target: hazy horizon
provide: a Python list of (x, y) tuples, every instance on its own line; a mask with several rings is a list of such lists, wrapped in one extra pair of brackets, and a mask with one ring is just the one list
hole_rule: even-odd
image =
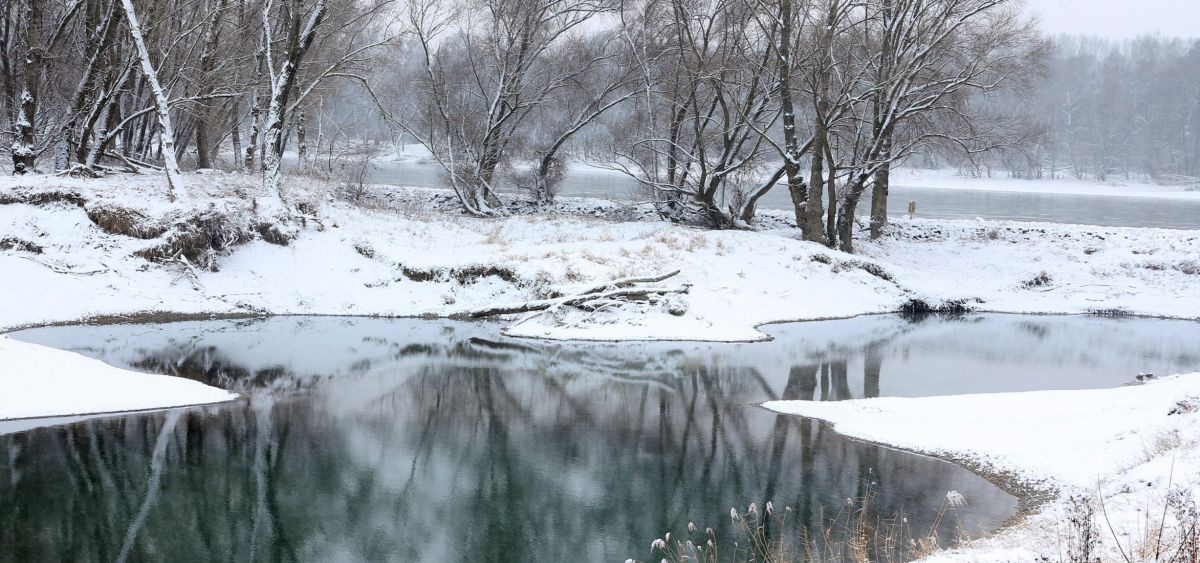
[(1188, 38), (1200, 38), (1200, 0), (1027, 0), (1027, 9), (1038, 15), (1046, 33), (1053, 35), (1061, 33), (1119, 38), (1129, 38), (1149, 34)]

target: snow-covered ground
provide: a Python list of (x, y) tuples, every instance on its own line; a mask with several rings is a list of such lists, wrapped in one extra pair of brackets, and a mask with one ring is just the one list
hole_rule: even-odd
[[(142, 312), (393, 315), (449, 315), (571, 291), (611, 279), (679, 270), (681, 274), (662, 285), (691, 287), (678, 317), (659, 307), (629, 307), (603, 314), (567, 313), (554, 321), (539, 318), (512, 328), (511, 334), (552, 338), (746, 340), (766, 339), (755, 327), (762, 323), (829, 318), (893, 311), (915, 299), (934, 305), (957, 301), (977, 310), (1066, 314), (1105, 310), (1192, 319), (1200, 317), (1200, 233), (1190, 231), (1072, 226), (1052, 224), (898, 219), (888, 238), (876, 243), (860, 242), (861, 256), (850, 256), (799, 240), (780, 215), (766, 215), (762, 232), (701, 230), (652, 220), (616, 220), (632, 213), (606, 201), (564, 201), (565, 211), (482, 220), (428, 207), (453, 208), (444, 192), (383, 187), (365, 209), (334, 199), (327, 184), (296, 179), (293, 196), (318, 215), (290, 246), (278, 246), (254, 237), (216, 257), (216, 272), (173, 260), (155, 264), (134, 254), (160, 246), (170, 233), (144, 238), (104, 232), (88, 214), (117, 208), (144, 214), (140, 224), (170, 226), (175, 219), (157, 177), (142, 177), (113, 182), (40, 178), (0, 183), (0, 193), (42, 194), (54, 191), (77, 196), (68, 201), (0, 204), (0, 239), (8, 241), (0, 256), (0, 328)], [(251, 213), (237, 196), (255, 190), (253, 180), (217, 174), (191, 178), (198, 207), (236, 216)]]
[[(73, 353), (19, 341), (0, 334), (0, 420), (83, 415), (153, 409), (222, 402), (237, 398), (236, 394), (178, 377), (148, 375), (116, 368), (102, 362)], [(16, 431), (22, 422), (0, 422), (0, 433)]]
[[(966, 462), (1055, 493), (1055, 498), (1017, 524), (994, 536), (934, 556), (931, 561), (1068, 561), (1067, 551), (1078, 538), (1083, 527), (1069, 523), (1081, 513), (1070, 497), (1086, 497), (1094, 512), (1090, 521), (1098, 535), (1100, 561), (1125, 561), (1122, 551), (1134, 561), (1169, 561), (1151, 556), (1156, 545), (1173, 552), (1180, 522), (1175, 509), (1193, 510), (1200, 499), (1200, 373), (1171, 377), (1146, 384), (1098, 390), (1044, 391), (916, 398), (884, 398), (836, 402), (781, 401), (764, 404), (774, 411), (829, 420), (840, 434)], [(1163, 529), (1161, 544), (1155, 538), (1159, 528)]]
[[(783, 213), (764, 212), (759, 231), (708, 231), (652, 220), (645, 212), (598, 200), (564, 200), (554, 210), (487, 220), (462, 217), (445, 191), (373, 187), (354, 204), (335, 196), (336, 185), (297, 177), (289, 178), (288, 194), (306, 216), (299, 238), (285, 247), (265, 242), (254, 232), (256, 219), (247, 203), (259, 188), (252, 178), (208, 172), (188, 178), (195, 196), (188, 210), (166, 203), (163, 179), (149, 176), (87, 180), (46, 177), (2, 179), (0, 194), (0, 331), (47, 323), (159, 312), (197, 314), (453, 315), (575, 292), (603, 281), (679, 270), (680, 274), (657, 285), (689, 292), (661, 303), (616, 306), (597, 311), (563, 310), (510, 325), (510, 335), (557, 339), (753, 341), (768, 338), (756, 328), (764, 323), (832, 318), (895, 311), (905, 306), (960, 307), (1001, 312), (1138, 314), (1200, 320), (1200, 232), (1030, 223), (898, 219), (881, 242), (860, 242), (860, 255), (848, 255), (800, 240)], [(1152, 451), (1165, 430), (1177, 429), (1184, 448), (1176, 457), (1195, 479), (1197, 465), (1196, 414), (1167, 416), (1164, 407), (1200, 393), (1196, 378), (1101, 392), (1044, 393), (850, 403), (817, 413), (813, 405), (786, 406), (847, 425), (840, 430), (912, 448), (1010, 459), (1003, 467), (1067, 487), (1084, 488), (1094, 474), (1120, 491), (1145, 477), (1161, 484), (1168, 478), (1159, 455), (1138, 466), (1135, 454)], [(26, 400), (8, 400), (29, 381), (53, 382), (77, 357), (4, 341), (0, 348), (0, 418), (125, 410), (225, 400), (220, 391), (190, 387), (138, 394), (131, 391), (170, 380), (96, 369), (109, 383), (76, 369), (74, 383), (51, 387), (72, 390), (42, 404), (28, 385)], [(190, 259), (162, 251), (165, 242), (199, 224), (222, 251)], [(998, 550), (1015, 534), (1037, 535), (1054, 506), (987, 544)], [(106, 387), (130, 401), (101, 404), (96, 387)], [(1071, 445), (1068, 463), (1045, 462)], [(1120, 506), (1133, 510), (1141, 489)], [(919, 429), (957, 428), (945, 435)]]

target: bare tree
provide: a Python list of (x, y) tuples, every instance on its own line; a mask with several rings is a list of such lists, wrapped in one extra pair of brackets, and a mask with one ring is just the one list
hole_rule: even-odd
[[(743, 227), (762, 189), (766, 150), (764, 134), (781, 116), (772, 81), (773, 43), (780, 27), (771, 24), (761, 34), (753, 22), (753, 6), (737, 0), (694, 2), (652, 0), (644, 5), (632, 6), (642, 27), (633, 49), (642, 56), (644, 89), (634, 112), (627, 115), (609, 152), (613, 166), (631, 176), (655, 194), (660, 213), (673, 220), (695, 222), (718, 227)], [(781, 173), (776, 173), (767, 183), (773, 185)]]
[[(967, 90), (993, 90), (1001, 87), (1027, 69), (1027, 60), (1038, 45), (1032, 23), (1020, 15), (1013, 0), (947, 0), (929, 3), (918, 0), (876, 0), (866, 3), (862, 42), (871, 71), (861, 87), (870, 103), (859, 105), (855, 118), (838, 133), (844, 137), (842, 182), (835, 237), (840, 249), (853, 252), (853, 228), (857, 204), (868, 186), (878, 186), (879, 209), (886, 211), (887, 176), (891, 165), (932, 142), (953, 142), (968, 152), (983, 150), (973, 132), (971, 114), (962, 104)], [(878, 230), (887, 221), (885, 215), (874, 218)], [(921, 125), (937, 124), (939, 127), (917, 127)]]
[(273, 54), (273, 25), (271, 11), (274, 0), (268, 0), (263, 9), (263, 33), (270, 90), (269, 101), (264, 124), (264, 186), (268, 195), (260, 207), (264, 215), (272, 216), (285, 214), (285, 207), (279, 192), (284, 136), (283, 130), (289, 108), (288, 104), (304, 57), (316, 37), (318, 27), (324, 18), (328, 7), (327, 0), (316, 0), (306, 17), (299, 0), (290, 0), (286, 14), (282, 18), (286, 40), (283, 58), (276, 69)]
[[(568, 40), (592, 18), (613, 8), (596, 0), (480, 0), (450, 6), (436, 0), (412, 1), (409, 14), (420, 58), (420, 96), (400, 125), (427, 147), (445, 171), (466, 212), (478, 216), (491, 216), (505, 213), (496, 192), (499, 169), (507, 164), (511, 149), (532, 114), (558, 92), (563, 91), (610, 56), (602, 52), (586, 63), (563, 65), (562, 50), (572, 43)], [(611, 106), (608, 93), (603, 95), (574, 122), (577, 130)], [(540, 181), (547, 182), (555, 154), (563, 143), (551, 143), (538, 166), (546, 172)], [(563, 142), (573, 134), (569, 125), (561, 137)]]
[(637, 66), (630, 56), (629, 50), (615, 31), (583, 37), (573, 37), (554, 54), (549, 64), (568, 71), (572, 77), (568, 84), (551, 95), (530, 117), (538, 125), (525, 133), (530, 137), (523, 143), (534, 164), (527, 176), (527, 188), (536, 204), (543, 205), (551, 203), (557, 194), (557, 186), (566, 171), (566, 163), (562, 155), (569, 142), (583, 132), (607, 113), (635, 96), (637, 91), (632, 88), (637, 78)]

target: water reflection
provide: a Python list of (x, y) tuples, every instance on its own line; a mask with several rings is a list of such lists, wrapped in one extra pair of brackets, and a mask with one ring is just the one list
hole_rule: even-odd
[[(0, 560), (213, 560), (607, 561), (649, 557), (649, 541), (669, 530), (681, 535), (690, 520), (729, 539), (729, 507), (770, 500), (793, 508), (797, 517), (783, 533), (800, 534), (873, 482), (880, 514), (906, 513), (914, 530), (927, 528), (948, 489), (960, 490), (970, 502), (940, 529), (943, 543), (951, 541), (956, 523), (977, 534), (1011, 516), (1016, 500), (979, 478), (950, 464), (846, 440), (818, 422), (775, 415), (751, 405), (766, 399), (828, 399), (885, 393), (896, 341), (910, 347), (926, 325), (882, 317), (868, 326), (827, 326), (841, 337), (822, 343), (779, 327), (779, 341), (756, 345), (679, 344), (597, 345), (527, 342), (499, 338), (495, 325), (407, 320), (307, 318), (41, 329), (15, 336), (80, 351), (118, 365), (180, 375), (248, 392), (252, 399), (222, 406), (94, 420), (0, 436)], [(855, 360), (849, 352), (866, 345), (868, 361)]]

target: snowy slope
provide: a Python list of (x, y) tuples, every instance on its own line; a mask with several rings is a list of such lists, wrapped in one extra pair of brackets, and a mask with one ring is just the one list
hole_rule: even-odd
[(1170, 377), (1147, 384), (1099, 390), (1051, 391), (915, 398), (882, 398), (831, 403), (796, 401), (769, 402), (763, 405), (772, 410), (831, 421), (838, 433), (970, 463), (995, 471), (1016, 475), (1020, 481), (1059, 491), (1055, 501), (999, 535), (933, 557), (940, 561), (1033, 561), (1045, 556), (1057, 562), (1072, 530), (1065, 524), (1071, 495), (1093, 496), (1096, 511), (1106, 510), (1109, 522), (1096, 521), (1105, 536), (1101, 542), (1105, 561), (1122, 561), (1121, 550), (1128, 552), (1145, 542), (1146, 523), (1151, 514), (1172, 524), (1171, 510), (1165, 510), (1168, 495), (1193, 495), (1200, 490), (1200, 373)]

